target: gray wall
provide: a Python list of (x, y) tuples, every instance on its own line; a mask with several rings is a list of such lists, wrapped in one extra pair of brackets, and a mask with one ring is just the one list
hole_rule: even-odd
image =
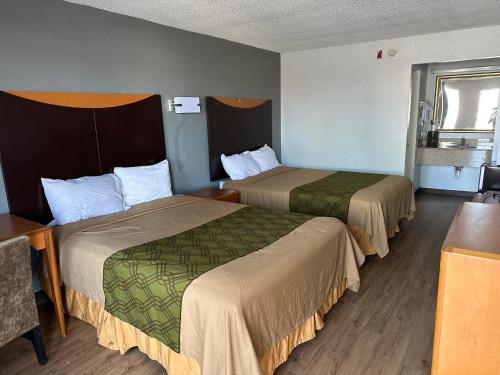
[[(0, 90), (111, 92), (132, 92), (161, 94), (164, 102), (164, 123), (166, 132), (167, 150), (175, 192), (180, 193), (209, 185), (206, 116), (203, 107), (201, 114), (176, 115), (166, 111), (165, 98), (176, 96), (232, 96), (273, 99), (273, 146), (280, 156), (280, 54), (203, 35), (192, 33), (57, 0), (18, 0), (2, 2), (0, 13)], [(0, 213), (8, 210), (2, 179), (0, 175)]]

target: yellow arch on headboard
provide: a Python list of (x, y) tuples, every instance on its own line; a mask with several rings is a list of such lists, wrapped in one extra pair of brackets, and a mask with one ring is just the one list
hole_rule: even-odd
[(107, 108), (125, 105), (137, 102), (152, 96), (152, 94), (109, 93), (91, 93), (69, 92), (54, 92), (32, 91), (5, 91), (6, 93), (27, 99), (47, 104), (56, 105), (65, 107), (82, 108)]
[(215, 99), (220, 102), (226, 105), (237, 108), (254, 108), (259, 106), (263, 104), (269, 100), (267, 99), (252, 99), (244, 98), (228, 97), (214, 96)]

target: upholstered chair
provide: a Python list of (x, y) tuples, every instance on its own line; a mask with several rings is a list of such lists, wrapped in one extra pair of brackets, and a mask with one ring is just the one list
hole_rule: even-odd
[(29, 245), (28, 238), (23, 236), (6, 241), (0, 243), (0, 347), (5, 345), (17, 337), (22, 336), (31, 340), (39, 363), (46, 364), (47, 360), (39, 323), (38, 315), (32, 286), (32, 282)]

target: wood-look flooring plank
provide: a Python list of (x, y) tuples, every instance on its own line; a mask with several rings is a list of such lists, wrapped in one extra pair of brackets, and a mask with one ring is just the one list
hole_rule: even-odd
[[(417, 194), (417, 217), (411, 222), (402, 222), (401, 231), (390, 243), (391, 252), (383, 259), (371, 256), (360, 270), (361, 280), (360, 290), (356, 293), (347, 291), (326, 317), (324, 330), (319, 331), (315, 339), (301, 345), (294, 350), (287, 361), (277, 369), (276, 375), (366, 375), (429, 374), (430, 370), (439, 262), (439, 251), (459, 203), (468, 199), (465, 198), (426, 194)], [(38, 366), (30, 341), (19, 338), (0, 349), (0, 374), (73, 375), (87, 374), (112, 375), (165, 375), (164, 368), (134, 348), (123, 355), (97, 345), (95, 328), (74, 318), (68, 318), (68, 336), (64, 338), (59, 337), (55, 318), (50, 305), (40, 307), (40, 315), (49, 361), (45, 366)]]

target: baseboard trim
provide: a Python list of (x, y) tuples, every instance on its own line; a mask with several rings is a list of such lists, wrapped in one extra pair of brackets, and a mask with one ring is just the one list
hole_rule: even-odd
[(429, 188), (418, 188), (416, 192), (417, 193), (422, 193), (440, 195), (457, 196), (462, 197), (466, 197), (470, 198), (474, 196), (477, 192), (462, 191), (456, 190), (435, 189)]

